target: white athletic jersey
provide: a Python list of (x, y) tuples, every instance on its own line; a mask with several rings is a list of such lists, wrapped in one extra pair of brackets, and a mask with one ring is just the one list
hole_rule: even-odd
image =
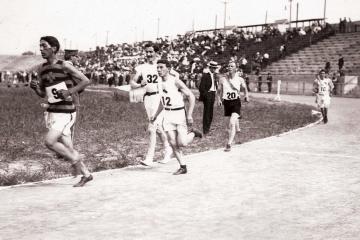
[(153, 92), (159, 92), (161, 80), (158, 74), (157, 69), (157, 64), (155, 64), (145, 63), (140, 65), (135, 68), (137, 74), (139, 74), (139, 78), (141, 75), (142, 79), (141, 84), (144, 85), (146, 84), (145, 88), (146, 92), (150, 93)]
[(175, 76), (169, 75), (167, 80), (162, 82), (162, 99), (164, 107), (173, 109), (175, 108), (184, 107), (184, 102), (182, 93), (180, 92), (178, 87), (176, 86), (175, 81), (177, 79)]
[(331, 92), (334, 86), (331, 80), (332, 79), (326, 78), (322, 79), (324, 80), (318, 79), (316, 79), (314, 83), (318, 89), (318, 95), (323, 96), (330, 96), (330, 92)]
[[(223, 93), (222, 98), (225, 100), (233, 100), (241, 97), (239, 95), (242, 84), (244, 86), (245, 84), (244, 79), (239, 76), (239, 74), (235, 74), (234, 78), (231, 79), (226, 76), (224, 77), (220, 83), (221, 84), (222, 84)], [(230, 85), (229, 81), (231, 82), (232, 86)], [(233, 89), (234, 86), (237, 89)]]

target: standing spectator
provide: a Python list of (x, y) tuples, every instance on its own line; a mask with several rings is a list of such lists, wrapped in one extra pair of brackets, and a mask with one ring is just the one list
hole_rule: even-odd
[(270, 72), (269, 72), (267, 76), (267, 78), (268, 92), (271, 93), (272, 91), (272, 86), (273, 78)]
[(261, 92), (262, 90), (262, 77), (260, 73), (259, 73), (255, 75), (257, 76), (258, 89), (258, 92)]
[(327, 61), (325, 65), (325, 73), (328, 74), (329, 74), (331, 69), (331, 65), (329, 61)]
[(339, 56), (338, 62), (338, 66), (339, 70), (342, 70), (344, 66), (344, 59), (341, 53)]
[(218, 63), (214, 61), (210, 61), (208, 65), (210, 71), (205, 73), (204, 72), (200, 81), (199, 89), (200, 95), (199, 100), (203, 102), (204, 107), (203, 112), (203, 131), (204, 135), (209, 133), (213, 117), (213, 108), (215, 100), (215, 97), (217, 89), (217, 81), (216, 77), (217, 77), (215, 72), (218, 67)]
[(344, 24), (342, 18), (340, 18), (339, 21), (339, 32), (342, 33), (344, 32)]
[(250, 84), (249, 86), (250, 82), (250, 79), (248, 75), (249, 74), (244, 73), (243, 77), (245, 81), (248, 92), (252, 91), (250, 89)]
[(333, 93), (334, 95), (338, 95), (338, 84), (340, 76), (340, 75), (339, 71), (335, 72), (334, 72), (332, 77), (332, 81), (334, 86)]
[(254, 63), (255, 71), (258, 72), (261, 70), (263, 58), (260, 54), (260, 52), (257, 52), (254, 58)]
[(339, 94), (342, 95), (343, 95), (344, 91), (345, 79), (345, 71), (343, 70), (339, 70), (338, 84), (338, 88), (337, 89)]

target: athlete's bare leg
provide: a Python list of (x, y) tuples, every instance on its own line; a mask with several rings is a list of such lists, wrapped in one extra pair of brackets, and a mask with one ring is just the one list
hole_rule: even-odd
[(178, 133), (176, 130), (171, 130), (173, 131), (168, 131), (166, 132), (168, 139), (169, 143), (173, 150), (173, 152), (176, 158), (180, 165), (185, 165), (185, 161), (182, 159), (182, 155), (181, 152), (180, 147), (177, 140), (179, 138)]
[(239, 120), (240, 122), (239, 118), (238, 118), (235, 123), (236, 125), (235, 124), (236, 132), (240, 132), (241, 131), (240, 126)]
[(176, 139), (179, 146), (184, 147), (182, 146), (187, 146), (189, 144), (194, 140), (195, 134), (196, 133), (192, 132), (188, 133), (186, 128), (178, 128), (177, 133), (177, 139)]
[(79, 155), (71, 146), (71, 148), (65, 145), (61, 142), (59, 140), (62, 135), (62, 132), (56, 130), (50, 129), (47, 134), (45, 138), (45, 143), (46, 147), (55, 152), (59, 154), (67, 159), (72, 163), (74, 163), (78, 161)]
[(170, 161), (171, 160), (171, 156), (173, 152), (173, 151), (168, 141), (168, 140), (167, 136), (165, 132), (161, 126), (158, 126), (157, 131), (157, 133), (163, 144), (164, 150), (164, 156), (163, 160), (159, 161), (161, 163), (166, 163)]
[(232, 113), (232, 114), (229, 120), (229, 125), (228, 132), (229, 130), (228, 144), (231, 145), (235, 136), (236, 132), (236, 123), (238, 123), (238, 119), (239, 115), (236, 113)]

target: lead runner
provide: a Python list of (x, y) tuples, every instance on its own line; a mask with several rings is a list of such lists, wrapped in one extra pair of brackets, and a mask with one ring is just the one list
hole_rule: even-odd
[[(35, 81), (31, 81), (30, 86), (36, 93), (40, 97), (47, 98), (48, 103), (46, 124), (48, 129), (45, 139), (45, 144), (47, 148), (60, 155), (70, 162), (75, 170), (74, 172), (79, 172), (83, 175), (80, 181), (73, 187), (81, 187), (94, 178), (80, 159), (79, 154), (73, 147), (72, 144), (64, 144), (61, 140), (62, 136), (67, 136), (71, 135), (71, 129), (76, 120), (76, 108), (72, 96), (85, 88), (91, 82), (88, 78), (69, 63), (57, 59), (56, 54), (60, 48), (59, 40), (52, 36), (45, 36), (40, 38), (40, 50), (42, 57), (47, 61), (38, 68), (39, 82)], [(75, 87), (71, 77), (75, 78), (80, 80)], [(70, 142), (72, 138), (67, 138)]]

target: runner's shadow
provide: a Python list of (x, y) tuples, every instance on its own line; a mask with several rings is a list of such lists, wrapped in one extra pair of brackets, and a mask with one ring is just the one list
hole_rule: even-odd
[(166, 170), (162, 167), (161, 166), (163, 165), (156, 165), (151, 167), (147, 166), (140, 165), (136, 165), (134, 166), (128, 167), (123, 170), (128, 171), (137, 171), (141, 172), (144, 171), (150, 172), (154, 172), (159, 173), (157, 172), (164, 173), (171, 173), (171, 171), (170, 170)]
[(75, 183), (71, 183), (55, 182), (41, 182), (37, 183), (32, 183), (19, 186), (15, 186), (13, 187), (22, 188), (28, 188), (45, 187), (54, 187), (67, 186), (71, 186)]

